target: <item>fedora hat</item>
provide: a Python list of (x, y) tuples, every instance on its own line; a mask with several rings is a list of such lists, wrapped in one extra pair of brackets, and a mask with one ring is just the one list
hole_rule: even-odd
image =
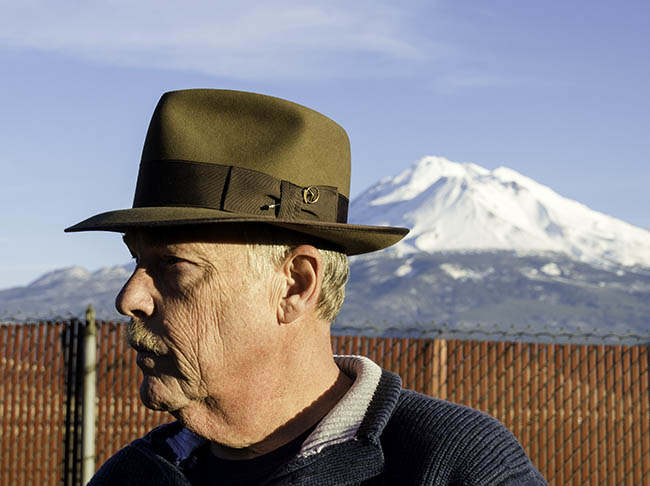
[(70, 232), (101, 230), (123, 232), (133, 228), (244, 222), (260, 222), (310, 235), (335, 244), (349, 255), (366, 253), (385, 248), (399, 241), (409, 232), (404, 228), (347, 224), (350, 178), (350, 151), (348, 137), (342, 127), (323, 115), (303, 106), (279, 98), (247, 92), (209, 89), (193, 89), (164, 93), (155, 109), (145, 140), (132, 208), (106, 212), (91, 217), (64, 230)]

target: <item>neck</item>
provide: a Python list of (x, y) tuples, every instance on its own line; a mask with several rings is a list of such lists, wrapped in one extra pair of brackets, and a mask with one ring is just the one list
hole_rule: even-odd
[(212, 452), (215, 456), (225, 459), (239, 460), (253, 458), (270, 452), (279, 448), (295, 439), (314, 426), (337, 404), (352, 384), (352, 380), (339, 370), (333, 384), (311, 403), (273, 431), (270, 435), (258, 442), (242, 448), (235, 448), (212, 442), (211, 447)]
[(211, 398), (196, 402), (174, 413), (177, 419), (194, 432), (210, 440), (213, 454), (223, 459), (248, 459), (268, 453), (288, 443), (318, 423), (340, 400), (352, 384), (352, 380), (337, 368), (329, 349), (325, 353), (305, 352), (311, 347), (302, 347), (303, 352), (297, 352), (295, 348), (277, 354), (283, 358), (274, 366), (266, 366), (252, 371), (239, 387), (228, 394), (231, 399)]

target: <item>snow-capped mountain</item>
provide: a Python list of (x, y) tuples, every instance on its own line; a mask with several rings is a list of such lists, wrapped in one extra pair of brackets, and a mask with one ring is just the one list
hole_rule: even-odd
[(411, 233), (393, 250), (402, 255), (415, 252), (460, 251), (484, 251), (507, 250), (526, 253), (550, 252), (561, 253), (575, 260), (594, 264), (635, 265), (650, 267), (650, 232), (593, 210), (582, 204), (559, 195), (551, 189), (504, 166), (491, 171), (472, 163), (455, 163), (441, 157), (427, 156), (396, 176), (384, 179), (367, 190), (352, 202), (350, 210), (352, 223), (411, 227)]

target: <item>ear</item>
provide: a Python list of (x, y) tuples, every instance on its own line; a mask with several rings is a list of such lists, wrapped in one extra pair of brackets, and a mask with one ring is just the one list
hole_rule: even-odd
[(321, 254), (316, 248), (310, 245), (301, 245), (292, 250), (285, 260), (282, 267), (284, 290), (278, 305), (278, 321), (287, 324), (311, 312), (315, 312), (320, 295), (323, 275), (323, 266)]

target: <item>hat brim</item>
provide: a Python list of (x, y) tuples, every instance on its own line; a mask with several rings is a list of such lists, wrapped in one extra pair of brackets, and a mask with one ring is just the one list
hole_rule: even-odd
[(259, 222), (288, 229), (329, 241), (342, 248), (347, 255), (354, 255), (372, 252), (386, 248), (398, 242), (410, 231), (406, 228), (347, 224), (339, 223), (300, 221), (245, 215), (206, 208), (188, 207), (140, 207), (106, 212), (91, 217), (64, 230), (68, 232), (95, 231), (105, 231), (124, 232), (133, 228), (170, 227), (174, 226), (241, 222), (250, 223)]

